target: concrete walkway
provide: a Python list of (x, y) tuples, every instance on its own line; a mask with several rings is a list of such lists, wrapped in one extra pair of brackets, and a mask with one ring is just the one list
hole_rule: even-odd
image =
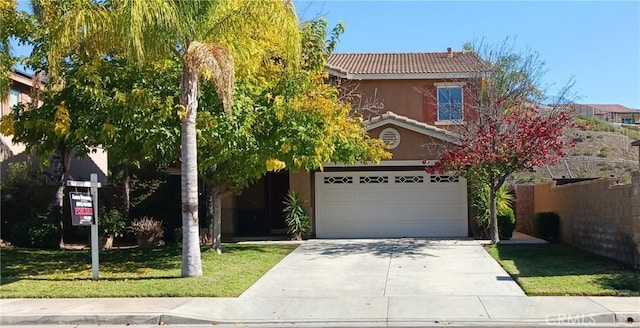
[(476, 240), (387, 239), (355, 240), (310, 240), (299, 247), (274, 267), (245, 292), (241, 297), (278, 297), (285, 298), (294, 297), (366, 297), (389, 296), (525, 296), (524, 292)]
[(516, 326), (522, 325), (531, 326), (553, 323), (564, 323), (582, 325), (602, 324), (608, 326), (619, 324), (627, 327), (634, 326), (626, 322), (640, 322), (640, 298), (592, 297), (537, 297), (515, 296), (382, 296), (376, 297), (343, 297), (337, 298), (317, 297), (295, 298), (137, 298), (111, 299), (0, 299), (0, 325), (28, 325), (67, 324), (156, 325), (162, 323), (171, 325), (220, 324), (236, 325), (307, 326), (314, 324), (321, 326), (373, 326), (378, 327), (474, 324)]

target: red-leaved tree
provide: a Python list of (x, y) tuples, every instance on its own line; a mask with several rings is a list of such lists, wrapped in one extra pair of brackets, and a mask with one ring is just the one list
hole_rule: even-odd
[(573, 122), (571, 106), (567, 103), (569, 84), (561, 90), (553, 105), (541, 105), (546, 98), (546, 91), (540, 81), (543, 71), (543, 63), (534, 52), (515, 53), (503, 43), (502, 47), (486, 52), (484, 59), (491, 68), (490, 77), (483, 77), (481, 90), (475, 94), (465, 94), (465, 97), (477, 97), (479, 103), (472, 108), (465, 108), (464, 111), (474, 111), (474, 121), (461, 122), (456, 128), (461, 144), (457, 147), (444, 150), (439, 161), (425, 170), (430, 173), (453, 171), (472, 179), (490, 191), (488, 208), (490, 213), (489, 231), (492, 242), (498, 244), (499, 240), (496, 204), (496, 194), (511, 174), (519, 171), (530, 170), (535, 167), (556, 163), (565, 156), (565, 149), (573, 147), (575, 143), (571, 131), (578, 126)]

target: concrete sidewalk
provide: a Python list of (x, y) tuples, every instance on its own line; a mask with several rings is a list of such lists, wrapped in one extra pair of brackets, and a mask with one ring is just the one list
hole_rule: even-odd
[(0, 325), (51, 325), (55, 324), (116, 325), (156, 325), (161, 323), (175, 325), (218, 324), (235, 324), (275, 326), (287, 325), (378, 326), (376, 327), (421, 326), (448, 324), (521, 325), (539, 325), (548, 323), (582, 325), (609, 325), (640, 326), (640, 297), (538, 297), (516, 296), (388, 296), (384, 297), (353, 297), (331, 298), (316, 297), (296, 298), (113, 298), (91, 299), (0, 299)]

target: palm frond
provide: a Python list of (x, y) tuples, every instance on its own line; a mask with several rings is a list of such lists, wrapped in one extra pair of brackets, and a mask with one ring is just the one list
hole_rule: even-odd
[(194, 41), (189, 44), (184, 57), (189, 66), (196, 68), (200, 73), (202, 77), (213, 82), (217, 93), (222, 101), (224, 109), (227, 114), (231, 114), (233, 91), (235, 80), (234, 61), (230, 52), (224, 47), (214, 44), (207, 44), (200, 42)]
[(147, 0), (143, 1), (133, 0), (113, 0), (113, 13), (117, 20), (114, 25), (117, 29), (117, 35), (123, 44), (123, 48), (134, 58), (141, 60), (152, 58), (165, 58), (178, 41), (177, 38), (184, 33), (185, 21), (174, 1), (158, 0)]
[(279, 0), (251, 1), (238, 0), (218, 1), (215, 6), (209, 7), (207, 15), (208, 19), (199, 31), (200, 38), (208, 43), (220, 44), (230, 50), (236, 60), (237, 68), (249, 75), (261, 65), (252, 65), (252, 63), (261, 63), (275, 57), (282, 58), (289, 66), (297, 66), (301, 57), (301, 38), (298, 19), (291, 1)]

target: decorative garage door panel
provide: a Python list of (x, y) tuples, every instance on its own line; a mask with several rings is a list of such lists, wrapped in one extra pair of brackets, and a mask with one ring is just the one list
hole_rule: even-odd
[(409, 172), (318, 172), (315, 179), (316, 197), (316, 234), (318, 238), (364, 238), (387, 237), (458, 237), (467, 236), (467, 201), (466, 180), (454, 176), (442, 175), (429, 175), (421, 171)]

